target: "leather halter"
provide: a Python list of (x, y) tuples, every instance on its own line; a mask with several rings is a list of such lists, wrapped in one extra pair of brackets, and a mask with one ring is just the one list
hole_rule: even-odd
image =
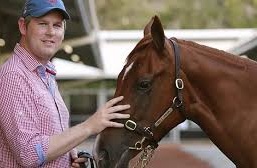
[(171, 105), (158, 119), (155, 123), (147, 127), (142, 127), (137, 124), (132, 118), (128, 119), (125, 123), (125, 128), (130, 131), (134, 132), (142, 136), (142, 139), (134, 144), (134, 147), (130, 147), (128, 148), (132, 150), (136, 150), (140, 151), (144, 149), (144, 144), (143, 144), (147, 139), (148, 143), (146, 146), (151, 146), (153, 150), (154, 149), (158, 147), (158, 142), (155, 140), (153, 130), (154, 130), (172, 113), (174, 109), (178, 109), (181, 113), (183, 110), (183, 104), (182, 89), (184, 88), (184, 84), (182, 79), (180, 77), (180, 52), (178, 44), (175, 40), (171, 39), (168, 40), (172, 43), (174, 49), (175, 63), (175, 87), (176, 93), (175, 91), (176, 96), (174, 97)]

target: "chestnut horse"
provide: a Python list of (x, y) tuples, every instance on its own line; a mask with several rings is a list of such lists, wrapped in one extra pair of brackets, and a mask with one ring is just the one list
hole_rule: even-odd
[(128, 121), (118, 120), (126, 125), (124, 129), (107, 129), (102, 132), (96, 140), (95, 149), (95, 157), (100, 168), (125, 168), (131, 159), (142, 150), (151, 152), (144, 152), (147, 156), (151, 155), (158, 142), (173, 128), (187, 119), (191, 120), (199, 125), (217, 147), (239, 168), (257, 168), (257, 77), (257, 63), (248, 59), (233, 55), (226, 52), (192, 42), (173, 38), (171, 39), (166, 38), (162, 25), (158, 17), (154, 16), (144, 29), (144, 36), (129, 55), (126, 64), (118, 76), (117, 85), (115, 96), (123, 95), (125, 97), (122, 104), (130, 104), (131, 108), (123, 113), (130, 113), (131, 117)]

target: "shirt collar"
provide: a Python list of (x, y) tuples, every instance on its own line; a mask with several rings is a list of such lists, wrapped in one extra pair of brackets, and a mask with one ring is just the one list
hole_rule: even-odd
[(56, 76), (56, 70), (54, 65), (49, 61), (47, 65), (46, 66), (46, 72), (50, 73), (52, 75)]
[(43, 66), (47, 72), (53, 75), (57, 75), (56, 74), (55, 66), (49, 61), (46, 65), (46, 66), (43, 65), (34, 58), (36, 57), (34, 57), (24, 48), (18, 43), (17, 43), (14, 49), (14, 51), (15, 55), (16, 55), (21, 59), (24, 64), (30, 71), (34, 71), (39, 67)]

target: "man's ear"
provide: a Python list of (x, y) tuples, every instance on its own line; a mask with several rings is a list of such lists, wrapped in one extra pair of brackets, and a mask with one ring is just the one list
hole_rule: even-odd
[(26, 33), (27, 26), (26, 25), (25, 18), (21, 17), (20, 17), (18, 21), (19, 30), (21, 34), (21, 35), (25, 35)]

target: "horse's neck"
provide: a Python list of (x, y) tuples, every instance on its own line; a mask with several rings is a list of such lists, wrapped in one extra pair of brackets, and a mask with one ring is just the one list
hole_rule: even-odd
[[(255, 77), (257, 70), (257, 66), (254, 68), (249, 68), (245, 61), (236, 57), (217, 50), (199, 46), (196, 44), (191, 44), (187, 45), (182, 45), (181, 49), (182, 69), (185, 74), (188, 86), (184, 94), (188, 94), (189, 106), (187, 113), (188, 117), (199, 125), (208, 135), (211, 140), (229, 157), (234, 161), (244, 157), (241, 155), (251, 148), (251, 146), (240, 147), (241, 143), (247, 143), (251, 134), (255, 129), (257, 125), (257, 116), (255, 112), (257, 108), (256, 98), (257, 100), (257, 81)], [(255, 134), (253, 139), (257, 140), (257, 134)], [(254, 141), (255, 146), (257, 145)]]
[[(256, 109), (252, 107), (257, 107), (257, 103), (255, 103), (257, 98), (257, 81), (256, 77), (257, 71), (257, 64), (252, 62), (252, 64), (248, 61), (243, 59), (218, 50), (206, 47), (201, 47), (200, 45), (194, 44), (193, 46), (189, 46), (186, 50), (184, 45), (182, 46), (181, 61), (182, 71), (184, 72), (192, 91), (194, 96), (191, 103), (196, 102), (202, 104), (211, 111), (213, 115), (217, 118), (226, 114), (232, 113), (234, 114), (238, 111)], [(242, 115), (245, 113), (239, 113)]]

